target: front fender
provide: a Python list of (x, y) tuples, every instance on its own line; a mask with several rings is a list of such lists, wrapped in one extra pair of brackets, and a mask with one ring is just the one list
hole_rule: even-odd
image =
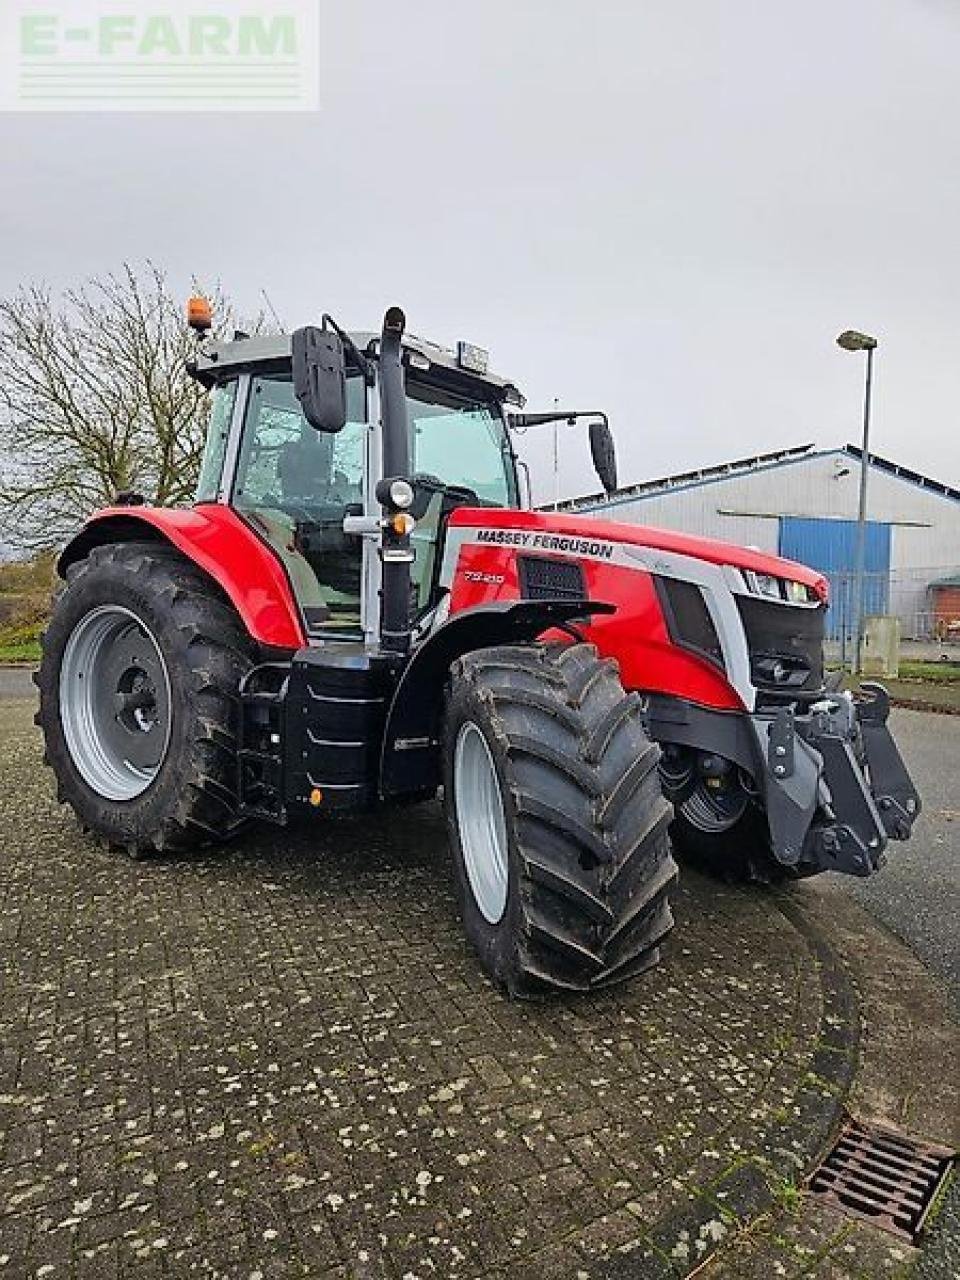
[(593, 614), (614, 613), (614, 605), (586, 600), (523, 600), (496, 602), (462, 610), (445, 622), (415, 651), (398, 684), (388, 712), (381, 761), (381, 794), (385, 798), (432, 789), (439, 785), (440, 728), (443, 710), (443, 688), (452, 663), (463, 654), (492, 646), (533, 641), (547, 631)]
[(57, 568), (62, 577), (71, 564), (86, 557), (94, 547), (120, 542), (152, 540), (169, 543), (207, 575), (228, 596), (252, 638), (267, 647), (296, 650), (307, 643), (296, 601), (284, 568), (272, 549), (230, 508), (219, 504), (202, 504), (189, 509), (144, 506), (108, 508), (94, 515), (61, 553)]

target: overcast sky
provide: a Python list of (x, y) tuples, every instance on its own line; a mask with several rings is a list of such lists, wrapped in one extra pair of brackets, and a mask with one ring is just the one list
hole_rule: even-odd
[[(332, 311), (353, 328), (376, 328), (386, 304), (402, 304), (412, 331), (449, 343), (464, 337), (491, 348), (494, 368), (519, 382), (533, 409), (562, 404), (610, 411), (625, 483), (802, 442), (831, 445), (859, 438), (864, 359), (836, 349), (836, 332), (854, 326), (878, 334), (874, 448), (898, 461), (960, 486), (960, 153), (960, 2), (956, 0), (515, 0), (322, 2), (322, 108), (316, 115), (0, 115), (0, 293), (38, 277), (59, 286), (146, 256), (165, 266), (185, 291), (191, 274), (220, 279), (242, 308), (256, 309), (264, 286), (287, 327)], [(562, 485), (567, 494), (594, 488), (582, 436), (565, 431)], [(550, 495), (548, 436), (536, 465)]]

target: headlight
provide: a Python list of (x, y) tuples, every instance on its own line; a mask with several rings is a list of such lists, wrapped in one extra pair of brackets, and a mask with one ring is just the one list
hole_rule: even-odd
[(391, 505), (396, 509), (405, 510), (411, 506), (414, 500), (414, 490), (410, 483), (403, 479), (394, 479), (389, 486), (389, 497)]
[(744, 570), (743, 577), (748, 590), (754, 595), (781, 601), (785, 600), (790, 603), (808, 604), (816, 601), (818, 593), (800, 582), (754, 571)]

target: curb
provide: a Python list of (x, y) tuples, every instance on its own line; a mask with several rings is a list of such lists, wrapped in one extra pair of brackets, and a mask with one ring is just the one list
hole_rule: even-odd
[(920, 699), (891, 697), (890, 701), (892, 706), (931, 713), (954, 716), (960, 714), (960, 706), (952, 706)]

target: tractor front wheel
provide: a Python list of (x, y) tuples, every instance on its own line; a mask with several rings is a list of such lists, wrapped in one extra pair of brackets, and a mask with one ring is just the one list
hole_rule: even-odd
[(136, 857), (151, 852), (171, 852), (225, 836), (237, 825), (237, 741), (240, 680), (252, 663), (251, 645), (235, 613), (213, 584), (171, 549), (151, 542), (100, 546), (68, 570), (66, 582), (55, 601), (37, 678), (41, 703), (37, 719), (45, 738), (45, 760), (56, 773), (59, 800), (72, 806), (84, 828)]
[(454, 664), (445, 714), (444, 797), (458, 896), (466, 932), (491, 978), (514, 995), (532, 995), (553, 989), (590, 990), (631, 977), (657, 962), (660, 944), (673, 925), (668, 893), (676, 875), (667, 832), (671, 811), (661, 795), (657, 767), (660, 752), (643, 731), (639, 698), (624, 691), (614, 662), (600, 659), (592, 645), (502, 647), (474, 651)]

